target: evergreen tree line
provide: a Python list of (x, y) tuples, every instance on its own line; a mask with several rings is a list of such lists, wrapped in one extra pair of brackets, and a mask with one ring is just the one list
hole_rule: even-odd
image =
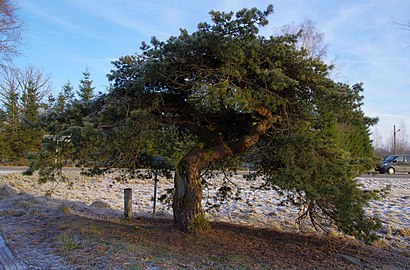
[(94, 96), (94, 87), (87, 68), (83, 73), (83, 77), (79, 82), (78, 90), (74, 91), (74, 86), (68, 81), (57, 95), (51, 94), (52, 86), (50, 77), (44, 74), (39, 70), (32, 66), (22, 69), (12, 69), (4, 70), (1, 76), (0, 87), (0, 160), (3, 165), (28, 165), (28, 155), (38, 152), (41, 148), (43, 139), (46, 137), (46, 132), (41, 125), (40, 117), (52, 112), (59, 113), (63, 112), (66, 108), (75, 102), (85, 102), (91, 100)]

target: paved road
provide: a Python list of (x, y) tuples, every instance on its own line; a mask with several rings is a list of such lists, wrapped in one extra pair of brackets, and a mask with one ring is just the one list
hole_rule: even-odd
[[(0, 166), (0, 175), (2, 174), (6, 174), (20, 172), (24, 172), (29, 167), (21, 166)], [(80, 168), (70, 167), (66, 167), (68, 168), (63, 168), (63, 171), (76, 171), (80, 172), (81, 170)]]
[(7, 174), (17, 172), (22, 172), (27, 169), (27, 167), (13, 166), (1, 166), (0, 169), (0, 174)]
[[(410, 178), (410, 174), (395, 174), (391, 175), (387, 174), (380, 174), (376, 172), (373, 174), (365, 174), (360, 177), (373, 178)], [(2, 174), (6, 174), (25, 171), (28, 167), (20, 166), (0, 166), (0, 175)], [(71, 167), (67, 167), (62, 169), (65, 171), (77, 172), (81, 172), (81, 168)], [(237, 174), (241, 175), (250, 173), (248, 172), (250, 171), (238, 171)]]
[(361, 175), (361, 177), (372, 178), (410, 178), (410, 174), (401, 173), (393, 174), (383, 174), (376, 173), (372, 174), (367, 174)]

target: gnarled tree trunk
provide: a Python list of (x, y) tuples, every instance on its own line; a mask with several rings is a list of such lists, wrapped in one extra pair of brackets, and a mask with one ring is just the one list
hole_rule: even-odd
[(203, 215), (201, 200), (202, 200), (202, 186), (200, 176), (203, 166), (201, 160), (202, 146), (196, 146), (179, 162), (175, 175), (174, 184), (175, 189), (173, 205), (174, 219), (175, 226), (180, 230), (186, 232), (192, 232), (206, 228), (208, 225)]
[(203, 168), (205, 168), (214, 161), (219, 160), (227, 156), (243, 152), (248, 148), (257, 143), (261, 135), (266, 133), (272, 126), (273, 123), (279, 119), (278, 115), (273, 117), (271, 112), (264, 108), (256, 108), (254, 114), (260, 117), (259, 122), (254, 125), (249, 129), (249, 133), (229, 144), (224, 142), (222, 137), (214, 146), (209, 146), (205, 148), (203, 143), (193, 148), (179, 163), (175, 174), (174, 183), (175, 190), (173, 206), (175, 227), (180, 230), (186, 232), (193, 232), (209, 227), (209, 223), (205, 220), (201, 202), (202, 200), (202, 188), (200, 176)]

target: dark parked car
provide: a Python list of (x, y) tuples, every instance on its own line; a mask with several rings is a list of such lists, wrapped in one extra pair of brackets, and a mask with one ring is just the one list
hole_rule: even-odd
[(377, 170), (382, 174), (386, 172), (389, 174), (393, 174), (397, 172), (410, 173), (410, 155), (392, 155), (385, 158), (380, 165), (376, 170)]

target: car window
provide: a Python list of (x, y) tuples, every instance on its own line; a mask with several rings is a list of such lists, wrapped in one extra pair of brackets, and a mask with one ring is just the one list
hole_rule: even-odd
[(410, 162), (410, 156), (406, 156), (406, 161), (409, 162)]
[(394, 160), (397, 156), (389, 156), (385, 158), (384, 161), (386, 162), (390, 162)]
[(404, 162), (404, 156), (400, 156), (396, 158), (395, 161), (398, 162)]

